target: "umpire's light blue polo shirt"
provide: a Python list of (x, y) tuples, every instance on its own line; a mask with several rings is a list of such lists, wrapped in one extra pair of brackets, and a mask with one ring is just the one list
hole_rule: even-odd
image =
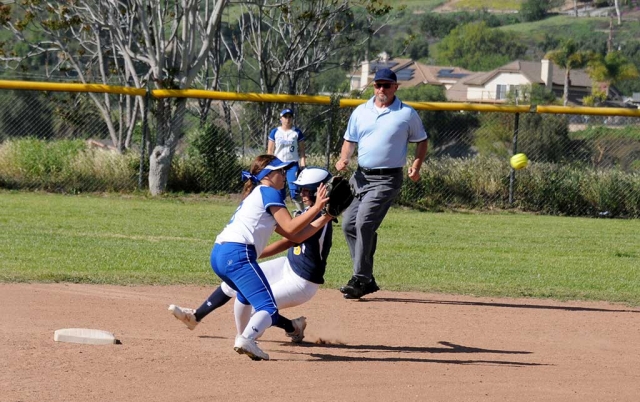
[(374, 96), (369, 101), (358, 106), (351, 115), (344, 137), (345, 140), (358, 143), (358, 165), (367, 168), (390, 168), (405, 167), (406, 161), (408, 142), (420, 142), (426, 140), (428, 137), (421, 120), (415, 110), (395, 97), (394, 101), (386, 110), (379, 114), (374, 104)]

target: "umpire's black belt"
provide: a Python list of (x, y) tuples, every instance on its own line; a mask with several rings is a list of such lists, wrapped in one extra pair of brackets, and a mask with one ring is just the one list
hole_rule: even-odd
[(358, 170), (367, 175), (388, 175), (395, 174), (402, 171), (402, 167), (392, 168), (367, 168), (360, 166), (358, 166)]

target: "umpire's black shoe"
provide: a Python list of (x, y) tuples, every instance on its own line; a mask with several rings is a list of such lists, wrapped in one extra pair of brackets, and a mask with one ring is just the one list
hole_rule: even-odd
[(365, 295), (368, 294), (370, 294), (379, 291), (380, 289), (376, 282), (374, 277), (372, 277), (372, 279), (365, 287)]
[(359, 299), (365, 295), (373, 293), (380, 290), (374, 278), (368, 283), (366, 284), (361, 281), (357, 277), (353, 276), (346, 285), (340, 288), (341, 293), (342, 291), (344, 299)]

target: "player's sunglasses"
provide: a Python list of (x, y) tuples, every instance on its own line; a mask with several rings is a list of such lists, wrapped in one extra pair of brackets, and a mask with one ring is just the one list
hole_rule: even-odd
[(291, 114), (286, 114), (281, 117), (288, 119), (289, 119), (293, 117)]
[(392, 88), (390, 87), (394, 84), (388, 83), (374, 83), (374, 88), (378, 89), (382, 88), (387, 89)]

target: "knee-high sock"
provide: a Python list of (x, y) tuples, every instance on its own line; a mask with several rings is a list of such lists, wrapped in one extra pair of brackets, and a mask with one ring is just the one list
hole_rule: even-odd
[(227, 303), (231, 298), (224, 293), (222, 287), (218, 287), (199, 308), (195, 311), (195, 315), (196, 321), (200, 322), (203, 318), (216, 309)]
[(241, 303), (236, 299), (234, 305), (234, 314), (237, 331), (237, 334), (242, 334), (247, 326), (251, 317), (252, 309), (252, 305), (245, 305)]
[(294, 328), (291, 320), (281, 315), (279, 315), (278, 319), (274, 326), (284, 329), (286, 333), (291, 333), (295, 331), (295, 328)]
[(271, 315), (266, 311), (262, 310), (254, 313), (251, 317), (248, 324), (244, 330), (242, 334), (245, 337), (251, 339), (256, 339), (260, 337), (268, 327), (272, 326), (272, 320)]

